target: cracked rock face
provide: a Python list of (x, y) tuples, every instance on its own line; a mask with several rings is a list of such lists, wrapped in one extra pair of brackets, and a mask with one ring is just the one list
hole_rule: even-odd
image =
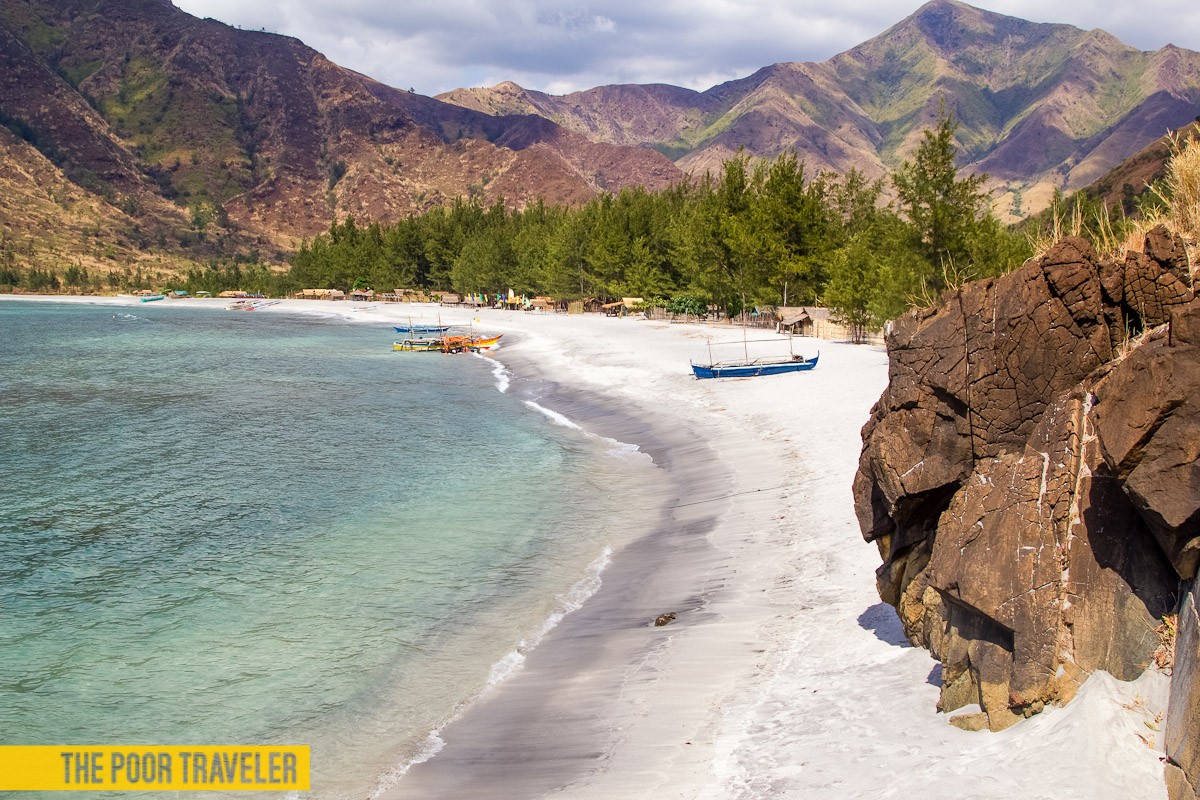
[(1143, 253), (1130, 254), (1122, 264), (1100, 263), (1083, 239), (1065, 239), (1043, 257), (1008, 275), (967, 285), (934, 308), (914, 311), (897, 321), (888, 337), (890, 382), (863, 430), (864, 446), (855, 483), (855, 503), (863, 535), (878, 546), (883, 562), (876, 575), (881, 598), (896, 607), (910, 641), (929, 649), (943, 664), (942, 711), (978, 704), (980, 713), (951, 718), (962, 727), (1001, 729), (1051, 703), (1068, 703), (1087, 674), (1100, 668), (1127, 680), (1145, 670), (1159, 641), (1149, 633), (1177, 606), (1182, 584), (1195, 578), (1200, 557), (1200, 300), (1194, 300), (1183, 244), (1159, 227), (1147, 236)]

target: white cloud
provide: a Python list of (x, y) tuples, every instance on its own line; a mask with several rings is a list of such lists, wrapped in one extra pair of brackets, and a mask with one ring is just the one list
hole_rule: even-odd
[[(614, 83), (668, 83), (700, 90), (780, 61), (822, 61), (886, 30), (919, 7), (919, 0), (899, 4), (882, 0), (792, 0), (613, 0), (589, 3), (566, 0), (446, 0), (400, 3), (372, 0), (174, 0), (182, 10), (252, 29), (264, 29), (295, 36), (338, 63), (392, 85), (431, 95), (454, 88), (512, 80), (528, 88), (559, 93)], [(1084, 28), (1102, 28), (1140, 49), (1157, 49), (1168, 42), (1200, 51), (1200, 3), (1171, 0), (1143, 0), (1135, 5), (1082, 1), (1069, 3), (1028, 0), (976, 0), (978, 7), (1035, 21), (1068, 23)]]

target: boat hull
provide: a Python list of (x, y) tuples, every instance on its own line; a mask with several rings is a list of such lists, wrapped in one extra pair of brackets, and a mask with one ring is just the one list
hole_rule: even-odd
[(486, 350), (496, 345), (503, 334), (492, 337), (478, 338), (471, 343), (471, 347), (476, 350)]
[(444, 334), (453, 326), (447, 325), (414, 325), (412, 326), (393, 326), (395, 332), (402, 334), (415, 335), (421, 335)]
[(793, 359), (761, 362), (700, 365), (692, 362), (691, 366), (696, 379), (721, 378), (752, 377), (810, 370), (816, 367), (819, 356), (812, 359)]
[(426, 352), (457, 352), (486, 350), (496, 345), (503, 334), (490, 337), (478, 337), (456, 336), (431, 339), (408, 339), (393, 342), (393, 349), (397, 351)]
[(430, 340), (426, 341), (416, 340), (393, 341), (393, 349), (399, 351), (426, 352), (434, 352), (443, 350), (445, 345), (439, 340)]

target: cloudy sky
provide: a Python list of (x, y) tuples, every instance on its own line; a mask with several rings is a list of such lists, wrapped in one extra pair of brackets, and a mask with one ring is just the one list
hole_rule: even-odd
[[(176, 5), (189, 13), (249, 29), (262, 29), (297, 37), (335, 62), (394, 86), (432, 95), (457, 87), (489, 86), (508, 79), (528, 88), (557, 93), (616, 83), (666, 83), (702, 90), (779, 61), (822, 61), (880, 33), (916, 10), (923, 0), (596, 0), (592, 2), (563, 0), (174, 0)], [(1200, 3), (1195, 0), (1071, 0), (974, 0), (974, 6), (1034, 21), (1068, 23), (1084, 29), (1101, 28), (1139, 49), (1155, 50), (1169, 43), (1200, 51)]]

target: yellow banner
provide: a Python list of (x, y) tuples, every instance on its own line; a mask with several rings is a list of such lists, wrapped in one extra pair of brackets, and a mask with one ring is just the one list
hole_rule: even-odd
[(307, 791), (310, 787), (310, 746), (304, 745), (244, 746), (240, 745), (201, 746), (153, 745), (105, 746), (79, 745), (47, 746), (0, 746), (0, 791), (93, 790), (123, 791), (128, 790), (208, 791), (249, 790), (272, 791)]

